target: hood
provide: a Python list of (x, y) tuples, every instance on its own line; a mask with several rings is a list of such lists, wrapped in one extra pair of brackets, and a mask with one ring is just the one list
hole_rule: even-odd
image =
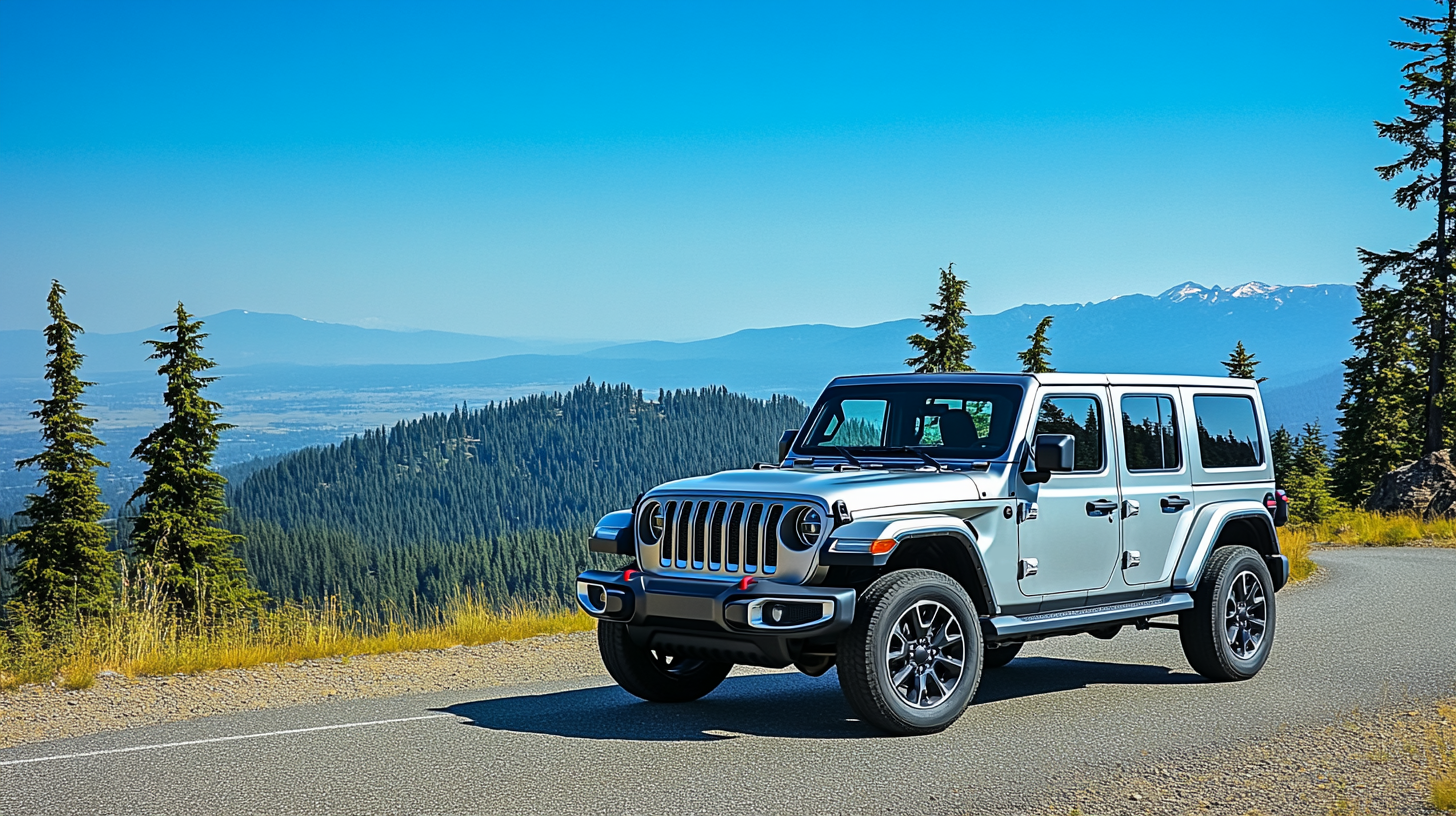
[(969, 473), (879, 469), (838, 472), (827, 470), (786, 469), (746, 470), (726, 471), (710, 475), (668, 482), (649, 491), (649, 495), (684, 494), (755, 494), (771, 497), (801, 497), (822, 499), (827, 505), (843, 499), (852, 513), (901, 506), (968, 502), (981, 499), (980, 487)]

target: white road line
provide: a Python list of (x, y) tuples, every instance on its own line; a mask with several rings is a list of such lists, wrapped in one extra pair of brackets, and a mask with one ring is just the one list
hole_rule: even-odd
[(253, 734), (240, 735), (149, 745), (14, 760), (0, 761), (0, 766), (8, 766), (69, 759), (83, 758), (111, 754), (152, 750), (233, 741), (254, 739), (311, 732), (426, 720), (457, 716), (452, 714), (436, 714), (374, 721), (328, 725), (306, 728), (283, 730)]

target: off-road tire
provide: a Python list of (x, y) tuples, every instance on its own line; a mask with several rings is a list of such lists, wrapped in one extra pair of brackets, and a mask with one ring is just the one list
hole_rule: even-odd
[(686, 702), (698, 699), (713, 691), (725, 679), (734, 664), (714, 661), (660, 656), (633, 641), (628, 633), (626, 624), (604, 621), (598, 621), (598, 643), (603, 663), (610, 674), (624, 690), (644, 700), (666, 703)]
[[(941, 732), (958, 718), (974, 696), (981, 677), (983, 648), (979, 620), (974, 605), (962, 587), (946, 574), (926, 569), (909, 569), (884, 575), (860, 595), (853, 624), (840, 636), (837, 659), (839, 683), (850, 704), (862, 720), (894, 735), (920, 735)], [(916, 707), (902, 697), (893, 680), (888, 656), (893, 638), (906, 645), (897, 628), (914, 609), (934, 610), (936, 604), (956, 620), (963, 658), (959, 676), (946, 694), (929, 707)], [(940, 663), (930, 663), (932, 671), (941, 669)], [(948, 621), (942, 630), (951, 630)]]
[[(1228, 546), (1215, 549), (1205, 567), (1194, 597), (1194, 607), (1179, 614), (1180, 639), (1186, 658), (1195, 671), (1213, 681), (1237, 681), (1251, 678), (1262, 668), (1272, 648), (1275, 632), (1275, 596), (1272, 579), (1263, 558), (1254, 550), (1245, 546)], [(1254, 617), (1235, 602), (1240, 593), (1235, 584), (1251, 589), (1256, 584), (1262, 595), (1262, 627), (1256, 647), (1241, 656), (1231, 642), (1230, 625), (1236, 636), (1240, 625), (1239, 614), (1243, 612), (1246, 622)]]
[(1008, 643), (996, 648), (985, 648), (983, 654), (983, 669), (992, 669), (1004, 667), (1012, 661), (1023, 647), (1024, 643)]

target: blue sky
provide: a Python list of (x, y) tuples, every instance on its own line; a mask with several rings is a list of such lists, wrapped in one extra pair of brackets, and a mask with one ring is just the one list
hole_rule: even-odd
[(0, 1), (0, 329), (40, 327), (49, 278), (66, 283), (71, 313), (92, 331), (124, 331), (162, 322), (179, 297), (197, 314), (238, 307), (343, 322), (517, 336), (687, 339), (800, 321), (859, 325), (921, 314), (934, 292), (937, 268), (952, 260), (971, 283), (972, 309), (985, 314), (1027, 302), (1074, 302), (1163, 289), (1181, 281), (1307, 283), (1355, 280), (1355, 246), (1406, 246), (1428, 230), (1425, 215), (1401, 212), (1370, 168), (1396, 154), (1375, 138), (1370, 121), (1399, 113), (1399, 14), (1434, 12), (1430, 0), (1299, 3), (790, 4), (778, 3), (80, 3)]

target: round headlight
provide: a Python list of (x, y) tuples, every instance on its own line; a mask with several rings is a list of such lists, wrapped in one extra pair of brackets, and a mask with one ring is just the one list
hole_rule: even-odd
[(661, 536), (665, 525), (665, 519), (663, 507), (660, 502), (650, 501), (642, 506), (639, 517), (639, 536), (645, 544), (651, 545), (657, 543)]
[(822, 514), (813, 507), (801, 505), (784, 514), (783, 526), (784, 542), (795, 549), (805, 549), (817, 544), (824, 527)]

